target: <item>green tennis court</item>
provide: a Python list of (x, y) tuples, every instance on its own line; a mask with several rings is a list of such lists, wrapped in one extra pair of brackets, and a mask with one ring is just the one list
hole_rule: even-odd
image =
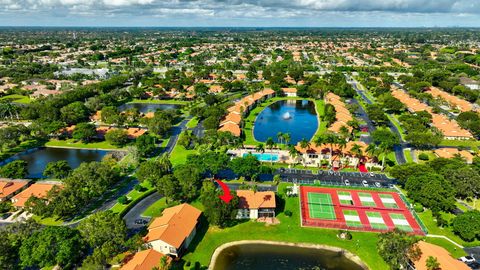
[[(337, 191), (337, 193), (339, 197), (340, 204), (345, 205), (353, 205), (353, 202), (351, 198), (351, 194), (350, 192), (342, 191)], [(348, 197), (349, 197), (349, 199), (345, 199)]]
[(398, 209), (399, 207), (395, 201), (392, 195), (388, 194), (379, 194), (379, 198), (380, 197), (383, 204), (386, 208)]
[(375, 207), (376, 205), (376, 204), (373, 199), (372, 195), (369, 193), (359, 192), (358, 194), (362, 205), (365, 206), (371, 206)]
[(337, 219), (335, 214), (334, 207), (332, 203), (332, 199), (330, 194), (324, 193), (309, 192), (307, 194), (308, 202), (309, 214), (311, 218), (316, 218), (330, 220), (335, 220)]
[(367, 217), (369, 218), (369, 222), (372, 228), (375, 229), (381, 230), (385, 230), (388, 228), (383, 219), (381, 214), (378, 212), (366, 212)]
[(413, 230), (413, 229), (409, 224), (407, 220), (403, 214), (389, 213), (391, 214), (389, 214), (396, 228), (397, 228), (406, 232), (412, 232)]
[(357, 211), (355, 210), (345, 210), (341, 211), (343, 212), (345, 219), (346, 224), (351, 227), (363, 227), (362, 223), (361, 222)]

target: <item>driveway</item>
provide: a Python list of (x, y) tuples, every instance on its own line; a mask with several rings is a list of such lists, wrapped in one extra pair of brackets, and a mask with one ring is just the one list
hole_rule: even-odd
[(127, 228), (132, 229), (138, 229), (143, 227), (146, 225), (136, 224), (135, 225), (135, 220), (142, 219), (149, 221), (152, 217), (144, 217), (140, 215), (151, 205), (162, 198), (162, 196), (158, 193), (156, 192), (148, 196), (139, 202), (125, 214), (123, 218), (127, 226)]

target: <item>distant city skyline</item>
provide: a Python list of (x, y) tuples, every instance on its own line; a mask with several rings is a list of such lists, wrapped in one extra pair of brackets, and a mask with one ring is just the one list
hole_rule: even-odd
[(206, 27), (361, 27), (480, 27), (480, 0), (288, 0), (0, 0), (0, 26), (144, 26), (187, 27), (195, 26)]

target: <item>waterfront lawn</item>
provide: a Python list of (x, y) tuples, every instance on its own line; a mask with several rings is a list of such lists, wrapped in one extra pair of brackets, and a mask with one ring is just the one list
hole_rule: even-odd
[[(215, 227), (209, 227), (207, 231), (200, 231), (192, 243), (188, 251), (182, 260), (189, 261), (193, 264), (198, 261), (204, 266), (208, 266), (212, 255), (215, 249), (221, 245), (229, 242), (241, 240), (264, 240), (281, 241), (299, 243), (306, 243), (321, 244), (343, 248), (359, 256), (368, 267), (373, 270), (380, 270), (389, 268), (376, 251), (377, 233), (352, 232), (353, 239), (349, 241), (347, 240), (340, 240), (337, 236), (338, 230), (333, 230), (317, 228), (305, 228), (300, 226), (299, 201), (298, 197), (286, 198), (285, 203), (285, 208), (277, 211), (289, 210), (293, 212), (293, 217), (288, 217), (281, 211), (277, 216), (281, 224), (268, 226), (264, 224), (252, 221), (246, 221), (235, 226), (223, 229)], [(287, 184), (282, 183), (279, 188), (281, 194)], [(282, 201), (277, 205), (283, 205)]]
[(21, 152), (22, 152), (29, 149), (43, 145), (43, 141), (33, 140), (30, 140), (22, 142), (17, 146), (12, 148), (4, 149), (0, 149), (0, 160), (2, 160)]
[(106, 150), (115, 149), (122, 149), (120, 148), (112, 145), (106, 141), (87, 143), (81, 143), (83, 142), (72, 140), (74, 139), (60, 140), (53, 139), (51, 140), (45, 144), (45, 146), (58, 147), (72, 148), (93, 149), (108, 149)]

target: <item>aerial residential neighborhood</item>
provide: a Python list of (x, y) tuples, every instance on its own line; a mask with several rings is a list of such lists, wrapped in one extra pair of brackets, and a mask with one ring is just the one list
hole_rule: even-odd
[(334, 270), (457, 270), (480, 269), (480, 104), (480, 3), (473, 1), (300, 1), (32, 1), (5, 1), (0, 18), (0, 240), (0, 269), (161, 270), (236, 270), (319, 269)]

